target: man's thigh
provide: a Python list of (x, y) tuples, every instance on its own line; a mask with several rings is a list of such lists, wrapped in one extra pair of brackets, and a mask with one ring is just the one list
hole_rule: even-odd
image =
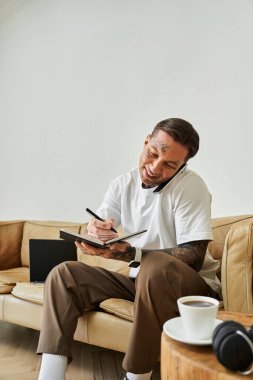
[(74, 262), (72, 261), (64, 263), (59, 269), (61, 278), (65, 278), (66, 284), (69, 289), (72, 288), (71, 292), (78, 293), (80, 294), (83, 301), (85, 300), (85, 307), (98, 304), (105, 299), (112, 298), (121, 298), (133, 301), (135, 296), (135, 288), (134, 284), (129, 277), (128, 277), (116, 272), (112, 272), (103, 268), (90, 266), (80, 262)]
[(209, 289), (206, 283), (198, 273), (186, 264), (162, 251), (155, 251), (147, 254), (144, 258), (141, 264), (141, 269), (138, 278), (138, 283), (142, 282), (141, 287), (143, 287), (145, 282), (149, 282), (152, 283), (152, 288), (157, 290), (157, 293), (162, 292), (166, 289), (174, 294), (175, 300), (183, 295), (199, 294), (200, 295), (207, 295)]

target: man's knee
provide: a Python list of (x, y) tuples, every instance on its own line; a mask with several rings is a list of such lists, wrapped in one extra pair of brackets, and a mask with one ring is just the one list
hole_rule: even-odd
[(57, 282), (59, 281), (68, 282), (75, 277), (75, 272), (79, 270), (79, 267), (81, 263), (77, 261), (65, 261), (55, 266), (50, 272), (46, 280), (46, 284), (51, 283)]
[(153, 251), (145, 255), (141, 263), (141, 267), (140, 271), (139, 276), (148, 279), (152, 279), (157, 280), (163, 278), (168, 279), (172, 279), (172, 277), (178, 273), (179, 267), (182, 263), (180, 261), (166, 253), (161, 251)]

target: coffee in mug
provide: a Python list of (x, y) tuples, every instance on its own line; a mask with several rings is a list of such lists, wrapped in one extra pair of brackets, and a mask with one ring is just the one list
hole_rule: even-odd
[(213, 306), (213, 303), (204, 301), (186, 301), (188, 302), (184, 302), (184, 305), (192, 306), (201, 307), (208, 307)]
[(186, 334), (189, 338), (202, 340), (210, 338), (212, 334), (215, 325), (215, 321), (219, 305), (219, 301), (213, 298), (204, 296), (186, 296), (178, 299), (177, 302), (184, 329)]

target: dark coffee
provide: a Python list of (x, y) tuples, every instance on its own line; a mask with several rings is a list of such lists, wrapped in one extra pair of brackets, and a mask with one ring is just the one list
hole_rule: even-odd
[(197, 301), (188, 301), (183, 303), (183, 304), (188, 306), (203, 307), (209, 307), (214, 306), (214, 304), (210, 302), (205, 301), (201, 301), (195, 300)]

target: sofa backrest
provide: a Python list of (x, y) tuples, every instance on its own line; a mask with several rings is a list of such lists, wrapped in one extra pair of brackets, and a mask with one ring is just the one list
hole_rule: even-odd
[[(0, 222), (0, 270), (22, 266), (29, 267), (29, 239), (34, 238), (59, 239), (59, 230), (62, 228), (69, 228), (76, 232), (82, 233), (86, 232), (86, 225), (74, 222), (40, 221), (9, 221), (7, 222)], [(232, 225), (236, 223), (253, 217), (250, 215), (239, 215), (241, 216), (224, 217), (212, 219), (212, 228), (214, 239), (213, 241), (209, 243), (209, 251), (214, 258), (221, 261), (226, 237)], [(79, 260), (85, 262), (90, 265), (97, 265), (105, 268), (119, 271), (128, 274), (128, 268), (127, 263), (120, 261), (119, 262), (111, 260), (86, 255), (78, 250), (78, 256)]]
[(21, 262), (22, 266), (29, 267), (29, 239), (59, 239), (60, 228), (68, 228), (78, 233), (79, 233), (82, 224), (68, 222), (46, 221), (26, 221), (24, 224), (22, 241), (21, 248)]
[(20, 253), (22, 241), (24, 221), (2, 221), (0, 224), (0, 270), (5, 270), (11, 268), (16, 268), (21, 266), (21, 262)]
[(253, 264), (252, 260), (253, 254), (253, 217), (248, 218), (233, 224), (230, 229), (226, 237), (222, 260), (221, 275), (222, 291), (225, 309), (236, 312), (253, 313), (253, 286), (252, 282), (253, 274)]
[[(23, 235), (21, 247), (21, 260), (22, 266), (29, 267), (29, 239), (59, 239), (59, 232), (61, 228), (67, 228), (81, 234), (86, 233), (87, 224), (81, 224), (68, 222), (42, 221), (25, 221), (23, 228)], [(97, 256), (85, 255), (82, 251), (78, 249), (77, 251), (78, 255), (78, 260), (92, 266), (99, 266), (104, 268), (110, 270), (122, 273), (127, 275), (129, 271), (128, 263), (122, 261), (106, 259)]]
[[(210, 242), (208, 246), (209, 251), (214, 259), (219, 260), (221, 264), (226, 237), (232, 225), (236, 223), (247, 219), (252, 218), (252, 215), (240, 215), (238, 216), (224, 217), (212, 219), (212, 223), (213, 241)], [(219, 270), (217, 274), (220, 279), (221, 277), (221, 265)]]

